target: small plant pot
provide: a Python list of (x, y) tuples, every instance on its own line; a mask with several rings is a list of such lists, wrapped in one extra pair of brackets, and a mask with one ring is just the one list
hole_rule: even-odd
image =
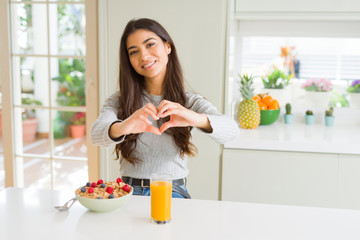
[(85, 128), (86, 128), (85, 124), (81, 125), (70, 125), (71, 133), (72, 138), (82, 138), (85, 134)]
[(313, 125), (315, 121), (315, 116), (313, 115), (305, 115), (305, 121), (307, 125)]
[(325, 125), (328, 126), (333, 126), (334, 124), (335, 117), (333, 116), (325, 116)]
[(284, 114), (284, 120), (285, 124), (292, 124), (293, 123), (294, 115), (292, 114)]
[(38, 119), (34, 118), (29, 118), (22, 121), (23, 133), (23, 141), (26, 142), (31, 142), (35, 141), (36, 137), (37, 129)]

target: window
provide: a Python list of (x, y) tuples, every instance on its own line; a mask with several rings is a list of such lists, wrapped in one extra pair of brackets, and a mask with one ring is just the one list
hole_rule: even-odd
[[(293, 75), (289, 86), (290, 92), (280, 105), (284, 106), (287, 101), (300, 105), (306, 104), (305, 97), (305, 90), (301, 87), (307, 79), (327, 79), (334, 85), (330, 95), (330, 104), (340, 107), (349, 107), (350, 98), (347, 89), (353, 80), (360, 79), (360, 31), (360, 21), (309, 21), (291, 20), (287, 21), (273, 20), (268, 21), (236, 19), (230, 23), (229, 56), (228, 65), (229, 75), (227, 85), (227, 113), (234, 115), (235, 104), (241, 99), (239, 91), (238, 74), (247, 73), (255, 76), (255, 93), (266, 93), (261, 77), (266, 77), (275, 67), (281, 70)], [(285, 59), (280, 56), (282, 47), (292, 48), (292, 56), (296, 63), (295, 68), (290, 72), (283, 65)]]
[(252, 72), (253, 74), (262, 76), (266, 74), (264, 67), (265, 64), (276, 64), (276, 60), (282, 62), (280, 55), (282, 47), (290, 47), (292, 54), (298, 62), (297, 73), (294, 77), (303, 79), (316, 78), (324, 78), (337, 81), (342, 80), (350, 81), (359, 78), (360, 74), (360, 38), (347, 38), (291, 37), (244, 37), (242, 46), (243, 52), (241, 56), (243, 71)]
[[(91, 31), (87, 34), (86, 17), (87, 11), (96, 9), (93, 2), (78, 1), (9, 1), (9, 19), (5, 19), (10, 23), (10, 31), (11, 47), (10, 51), (12, 96), (10, 108), (13, 114), (11, 124), (14, 130), (12, 135), (14, 144), (6, 142), (13, 150), (14, 183), (10, 185), (48, 189), (73, 189), (88, 180), (88, 148), (86, 132), (87, 120), (94, 118), (95, 112), (89, 112), (85, 105), (93, 103), (86, 101), (86, 94), (93, 94), (94, 88), (85, 88), (88, 76), (96, 73), (96, 60), (87, 61), (88, 57), (96, 52), (96, 47), (87, 51), (88, 37), (96, 40), (96, 31)], [(2, 152), (6, 153), (7, 149), (2, 141), (0, 151), (0, 167)], [(0, 187), (3, 180), (4, 171), (0, 171)], [(87, 69), (89, 64), (95, 67), (88, 74)], [(97, 94), (94, 95), (93, 101), (97, 101)], [(98, 161), (98, 155), (91, 156)]]

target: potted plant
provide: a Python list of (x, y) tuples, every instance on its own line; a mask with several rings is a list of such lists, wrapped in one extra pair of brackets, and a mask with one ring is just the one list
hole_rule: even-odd
[[(34, 141), (36, 137), (38, 120), (35, 115), (35, 110), (33, 109), (27, 109), (23, 111), (22, 116), (22, 125), (23, 137), (23, 141), (27, 142)], [(23, 97), (22, 100), (22, 105), (36, 105), (41, 106), (42, 104), (40, 101), (33, 99), (29, 97)]]
[[(57, 101), (60, 106), (85, 106), (85, 63), (83, 59), (59, 59), (59, 75), (52, 80), (59, 82), (58, 83)], [(55, 137), (60, 138), (71, 135), (71, 125), (83, 125), (81, 124), (73, 124), (76, 120), (78, 118), (77, 113), (73, 112), (61, 111), (58, 115), (55, 121), (56, 132)], [(76, 128), (82, 128), (81, 126)]]
[(285, 87), (289, 85), (292, 75), (287, 75), (286, 73), (275, 67), (274, 66), (274, 70), (269, 74), (261, 78), (264, 86), (264, 90), (266, 91), (272, 96), (279, 101), (280, 104), (286, 101), (284, 100), (287, 99), (291, 96), (289, 96), (290, 92), (286, 91)]
[(334, 124), (335, 117), (333, 115), (333, 111), (334, 111), (333, 107), (330, 107), (329, 109), (325, 111), (325, 125), (328, 126), (333, 126)]
[(275, 68), (273, 72), (261, 78), (265, 89), (282, 89), (289, 84), (291, 77), (291, 75), (288, 75), (280, 70)]
[(306, 113), (305, 117), (305, 121), (307, 125), (313, 125), (315, 121), (315, 117), (312, 111), (311, 110), (307, 110)]
[(306, 91), (305, 96), (306, 104), (309, 106), (323, 108), (327, 108), (329, 104), (330, 100), (330, 92), (332, 89), (332, 83), (328, 80), (323, 78), (321, 79), (309, 79), (304, 83), (302, 84), (302, 88)]
[(293, 115), (291, 111), (291, 105), (292, 104), (288, 103), (285, 105), (286, 113), (284, 115), (284, 120), (285, 124), (292, 124), (293, 122)]
[(81, 138), (85, 135), (86, 125), (85, 127), (86, 114), (83, 112), (77, 112), (73, 115), (72, 124), (70, 125), (71, 135), (74, 138)]
[(349, 93), (350, 97), (350, 107), (355, 108), (360, 108), (360, 79), (358, 80), (354, 80), (348, 88), (347, 91)]

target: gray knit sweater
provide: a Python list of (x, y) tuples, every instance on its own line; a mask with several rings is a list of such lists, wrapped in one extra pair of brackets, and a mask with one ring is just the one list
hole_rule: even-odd
[[(160, 136), (147, 132), (141, 134), (137, 141), (137, 147), (134, 152), (138, 158), (143, 160), (135, 166), (120, 158), (120, 172), (121, 176), (127, 176), (135, 178), (149, 178), (152, 173), (167, 173), (172, 175), (173, 179), (178, 179), (186, 177), (188, 173), (187, 164), (187, 157), (181, 159), (179, 149), (174, 142), (173, 138), (164, 131)], [(187, 92), (187, 107), (198, 113), (203, 113), (207, 115), (213, 130), (213, 133), (205, 133), (219, 144), (222, 144), (237, 137), (239, 133), (239, 129), (237, 123), (232, 119), (219, 113), (214, 105), (197, 94)], [(98, 118), (93, 124), (91, 128), (91, 140), (94, 145), (106, 147), (113, 147), (118, 143), (122, 142), (126, 137), (126, 135), (116, 141), (110, 138), (108, 133), (111, 124), (117, 121), (122, 121), (117, 118), (119, 106), (119, 100), (120, 92), (118, 91), (109, 97), (105, 102)], [(157, 107), (160, 103), (163, 96), (156, 96), (147, 94), (143, 101), (144, 106), (147, 102), (152, 102)], [(157, 126), (157, 122), (150, 117), (149, 118), (153, 126)]]

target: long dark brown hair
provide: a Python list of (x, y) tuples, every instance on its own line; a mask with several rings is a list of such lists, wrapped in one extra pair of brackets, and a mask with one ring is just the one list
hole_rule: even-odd
[[(121, 39), (119, 53), (120, 57), (119, 76), (120, 96), (119, 100), (120, 106), (118, 113), (118, 119), (126, 119), (137, 110), (142, 107), (145, 88), (145, 81), (143, 76), (138, 74), (131, 65), (126, 45), (128, 37), (137, 30), (142, 29), (153, 32), (161, 38), (164, 43), (168, 42), (170, 45), (171, 52), (168, 56), (168, 62), (163, 87), (164, 99), (181, 104), (182, 106), (186, 106), (186, 95), (182, 69), (177, 54), (175, 46), (173, 41), (165, 29), (157, 22), (153, 20), (145, 18), (129, 21), (125, 28)], [(173, 137), (173, 138), (180, 151), (180, 156), (183, 158), (185, 154), (189, 156), (194, 156), (197, 152), (195, 145), (190, 142), (191, 136), (191, 131), (192, 127), (173, 127), (165, 131)], [(131, 134), (126, 136), (124, 141), (116, 145), (115, 150), (118, 159), (121, 153), (123, 159), (133, 164), (142, 160), (133, 156), (140, 134)], [(169, 116), (166, 120), (165, 121), (169, 120)]]

